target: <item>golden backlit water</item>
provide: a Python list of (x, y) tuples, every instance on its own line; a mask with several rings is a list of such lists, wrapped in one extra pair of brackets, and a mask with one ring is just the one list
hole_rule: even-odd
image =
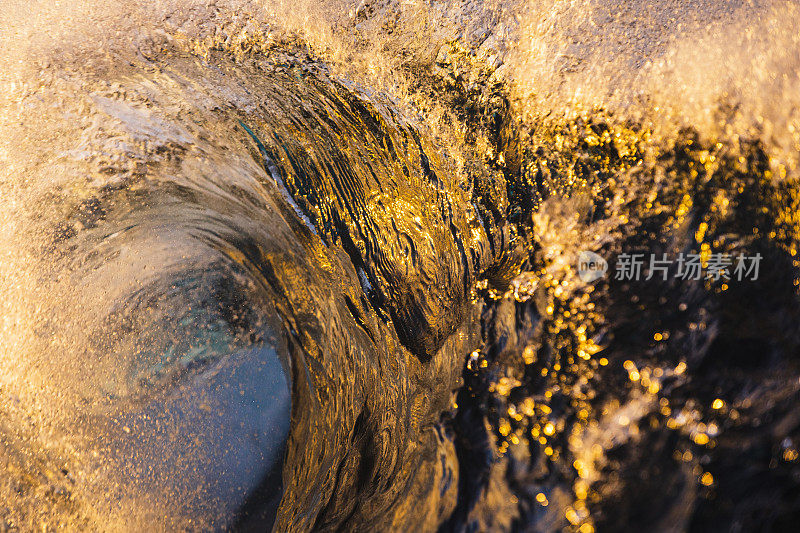
[[(448, 530), (601, 531), (632, 530), (789, 530), (798, 514), (798, 276), (800, 127), (800, 12), (795, 2), (417, 1), (163, 1), (150, 3), (6, 2), (0, 11), (0, 531), (13, 530)], [(618, 278), (620, 256), (636, 253), (669, 257), (696, 254), (706, 269), (716, 254), (762, 257), (759, 279)], [(608, 275), (586, 282), (577, 270), (580, 252), (594, 252), (609, 262)]]

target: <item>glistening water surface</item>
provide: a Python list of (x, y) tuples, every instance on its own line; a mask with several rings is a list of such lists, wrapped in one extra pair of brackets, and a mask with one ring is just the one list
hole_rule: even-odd
[[(791, 531), (800, 513), (798, 319), (800, 208), (800, 12), (793, 2), (417, 1), (163, 1), (148, 4), (84, 2), (5, 3), (0, 11), (0, 288), (0, 530), (553, 531)], [(587, 276), (586, 256), (607, 268)]]

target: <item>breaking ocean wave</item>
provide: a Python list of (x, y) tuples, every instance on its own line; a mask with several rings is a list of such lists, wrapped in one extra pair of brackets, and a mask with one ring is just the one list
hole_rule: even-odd
[(0, 221), (0, 345), (0, 530), (365, 530), (464, 531), (791, 530), (799, 512), (798, 325), (800, 171), (800, 12), (793, 2), (604, 2), (247, 1), (163, 2), (6, 3), (0, 11)]

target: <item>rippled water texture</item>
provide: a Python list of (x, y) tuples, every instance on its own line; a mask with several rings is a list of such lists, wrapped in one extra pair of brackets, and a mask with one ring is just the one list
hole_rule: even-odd
[[(8, 3), (0, 7), (0, 347), (0, 530), (497, 531), (788, 531), (800, 516), (799, 340), (800, 230), (800, 12), (795, 2), (479, 1), (449, 2), (228, 0), (176, 2)], [(723, 255), (761, 258), (757, 279), (682, 276), (674, 260), (664, 272), (649, 267), (649, 257), (694, 257), (705, 270)], [(608, 262), (607, 273), (587, 277), (578, 264), (586, 256)], [(646, 258), (639, 277), (618, 275), (632, 253)]]

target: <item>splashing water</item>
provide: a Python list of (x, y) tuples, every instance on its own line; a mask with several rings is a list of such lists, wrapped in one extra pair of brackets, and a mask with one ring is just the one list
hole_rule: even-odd
[[(789, 529), (798, 510), (797, 354), (800, 125), (800, 13), (795, 2), (454, 2), (218, 0), (214, 2), (6, 3), (0, 11), (0, 346), (0, 529), (85, 529), (468, 530)], [(757, 279), (719, 276), (683, 277), (674, 262), (657, 274), (649, 257), (696, 257), (704, 270), (724, 256), (761, 258)], [(608, 263), (607, 275), (581, 277), (577, 260), (591, 251)], [(645, 258), (640, 277), (618, 275), (632, 253)]]

